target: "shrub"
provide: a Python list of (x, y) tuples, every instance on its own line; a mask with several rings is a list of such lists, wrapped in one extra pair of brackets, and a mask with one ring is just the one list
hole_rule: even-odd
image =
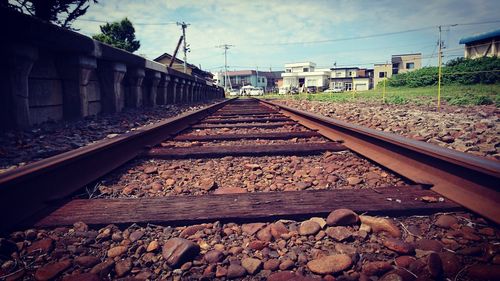
[[(484, 57), (486, 58), (472, 59), (458, 58), (450, 61), (444, 66), (442, 68), (442, 85), (459, 84), (466, 85), (482, 83), (483, 84), (489, 84), (500, 83), (500, 58), (496, 57)], [(387, 80), (387, 85), (394, 87), (401, 87), (405, 86), (410, 87), (419, 87), (436, 85), (438, 81), (438, 67), (425, 67), (421, 69), (406, 73), (401, 73), (393, 76)]]

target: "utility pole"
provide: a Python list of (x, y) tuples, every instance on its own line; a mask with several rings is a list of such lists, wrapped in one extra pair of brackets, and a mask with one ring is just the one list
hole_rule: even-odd
[(183, 49), (184, 55), (183, 62), (184, 60), (183, 67), (184, 73), (187, 73), (187, 53), (189, 50), (189, 49), (186, 44), (186, 36), (185, 29), (191, 24), (188, 24), (184, 22), (177, 22), (176, 24), (182, 28), (183, 44)]
[(228, 78), (227, 59), (227, 51), (230, 47), (234, 47), (234, 45), (224, 44), (215, 47), (224, 49), (224, 66), (225, 70), (224, 83), (224, 87), (226, 90), (227, 92), (228, 87), (228, 83), (229, 85), (229, 89), (232, 89), (232, 87), (230, 83), (230, 79)]
[[(443, 56), (442, 53), (442, 49), (446, 48), (442, 39), (442, 27), (444, 27), (440, 25), (439, 27), (438, 25), (439, 31), (439, 38), (438, 45), (439, 43), (438, 60), (438, 91), (437, 106), (437, 110), (440, 111), (441, 102), (440, 100), (441, 94), (441, 90), (442, 70), (442, 60)], [(457, 25), (457, 24), (454, 24), (450, 25), (445, 25), (445, 27), (448, 27), (448, 32), (450, 27), (458, 26)]]
[(438, 60), (438, 89), (437, 106), (437, 110), (440, 111), (440, 107), (441, 103), (440, 104), (441, 89), (441, 85), (442, 65), (442, 42), (441, 35), (442, 27), (441, 25), (437, 28), (439, 28), (439, 38), (438, 45), (439, 43)]

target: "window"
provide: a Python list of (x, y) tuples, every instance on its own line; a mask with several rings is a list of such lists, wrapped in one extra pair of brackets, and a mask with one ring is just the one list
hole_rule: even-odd
[(303, 68), (303, 72), (309, 72), (309, 68)]
[(383, 78), (386, 77), (386, 72), (379, 72), (379, 78)]
[(341, 77), (342, 76), (342, 72), (341, 71), (337, 71), (336, 73), (336, 77)]
[(285, 71), (287, 73), (291, 73), (292, 71), (290, 68), (286, 68)]
[(414, 63), (412, 62), (410, 63), (406, 63), (406, 69), (414, 69)]

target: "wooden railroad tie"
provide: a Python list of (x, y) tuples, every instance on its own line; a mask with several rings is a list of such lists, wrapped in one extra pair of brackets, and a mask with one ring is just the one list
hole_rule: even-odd
[(207, 146), (168, 148), (153, 148), (151, 149), (143, 155), (144, 157), (164, 159), (175, 159), (198, 158), (212, 158), (230, 156), (260, 156), (283, 155), (309, 155), (322, 153), (326, 151), (342, 151), (348, 149), (341, 144), (333, 142), (328, 142), (326, 143), (295, 143), (285, 144), (263, 145), (249, 145), (227, 146)]
[(231, 222), (268, 221), (280, 218), (285, 218), (298, 220), (314, 216), (325, 216), (333, 210), (341, 208), (351, 209), (358, 213), (367, 213), (371, 215), (401, 215), (428, 214), (438, 212), (447, 212), (463, 210), (460, 206), (448, 200), (443, 202), (427, 203), (419, 199), (424, 196), (437, 196), (434, 192), (413, 187), (403, 186), (372, 189), (350, 189), (306, 191), (272, 192), (265, 192), (230, 194), (211, 194), (200, 196), (179, 196), (113, 199), (79, 199), (71, 201), (49, 215), (37, 222), (36, 227), (50, 227), (71, 225), (76, 221), (82, 221), (91, 225), (142, 223), (182, 224), (187, 225), (197, 223), (218, 221)]

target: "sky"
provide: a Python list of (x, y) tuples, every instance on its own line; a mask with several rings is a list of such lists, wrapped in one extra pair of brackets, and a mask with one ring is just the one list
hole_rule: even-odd
[[(136, 53), (153, 59), (166, 52), (172, 54), (182, 31), (176, 22), (185, 22), (189, 24), (186, 30), (186, 38), (191, 50), (188, 54), (188, 62), (212, 72), (220, 71), (224, 65), (224, 51), (216, 46), (224, 44), (234, 45), (227, 52), (227, 62), (229, 70), (256, 69), (265, 71), (284, 69), (284, 63), (312, 61), (316, 63), (318, 68), (329, 68), (334, 66), (355, 66), (363, 68), (373, 68), (373, 64), (390, 61), (391, 55), (420, 52), (423, 56), (422, 66), (437, 65), (438, 25), (443, 25), (442, 37), (446, 48), (443, 53), (445, 61), (463, 55), (463, 46), (458, 43), (460, 38), (500, 28), (500, 0), (366, 0), (301, 0), (197, 0), (99, 0), (99, 4), (92, 4), (84, 15), (71, 26), (86, 35), (98, 34), (101, 23), (96, 21), (116, 21), (128, 16), (134, 25), (141, 47)], [(482, 24), (469, 24), (489, 21), (497, 22)]]

